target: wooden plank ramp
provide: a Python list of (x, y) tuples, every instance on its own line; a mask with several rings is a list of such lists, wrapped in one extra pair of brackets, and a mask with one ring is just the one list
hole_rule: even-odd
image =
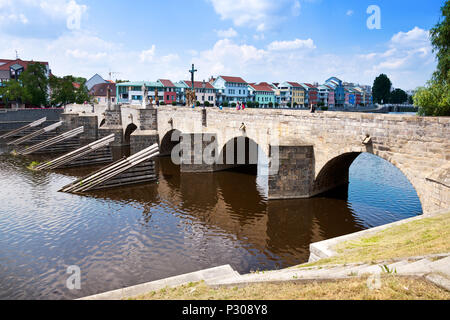
[(17, 145), (22, 144), (31, 140), (39, 136), (44, 135), (55, 130), (63, 124), (63, 122), (61, 121), (31, 133), (12, 141), (8, 142), (7, 145)]
[(75, 138), (84, 132), (84, 127), (82, 126), (77, 128), (63, 133), (57, 136), (29, 147), (16, 151), (16, 153), (22, 155), (26, 155), (39, 152), (44, 150), (48, 152), (57, 152), (66, 151), (75, 147), (79, 147), (79, 141)]
[(16, 136), (28, 129), (36, 127), (44, 123), (47, 119), (46, 117), (40, 119), (30, 123), (24, 126), (17, 129), (11, 131), (1, 136), (0, 135), (0, 139), (4, 139)]
[(153, 145), (127, 158), (124, 158), (104, 167), (89, 175), (75, 181), (59, 190), (60, 192), (81, 193), (88, 191), (108, 188), (119, 187), (121, 186), (157, 180), (153, 158), (159, 155), (159, 149), (158, 144), (153, 144)]
[[(39, 170), (54, 169), (64, 167), (72, 166), (93, 165), (108, 162), (112, 162), (113, 158), (109, 146), (115, 139), (115, 134), (111, 134), (103, 138), (56, 158), (38, 166), (34, 169)], [(102, 149), (106, 149), (106, 152)], [(95, 152), (100, 151), (102, 152)]]

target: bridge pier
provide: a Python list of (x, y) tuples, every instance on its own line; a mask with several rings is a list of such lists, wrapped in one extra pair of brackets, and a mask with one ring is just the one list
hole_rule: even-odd
[(268, 176), (268, 199), (284, 199), (307, 198), (312, 196), (314, 180), (314, 169), (315, 163), (313, 145), (284, 145), (280, 146), (270, 146), (271, 167), (275, 165), (272, 161), (278, 161), (278, 169)]
[(201, 173), (218, 171), (215, 164), (218, 145), (217, 144), (217, 138), (216, 134), (210, 133), (189, 133), (187, 134), (182, 134), (180, 146), (181, 150), (181, 155), (180, 172), (192, 172)]

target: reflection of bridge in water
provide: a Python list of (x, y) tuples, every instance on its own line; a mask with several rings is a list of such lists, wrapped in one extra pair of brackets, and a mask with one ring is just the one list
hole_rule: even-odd
[(144, 185), (105, 191), (95, 191), (92, 196), (131, 203), (137, 201), (144, 207), (143, 214), (144, 222), (151, 223), (153, 214), (160, 212), (162, 206), (174, 215), (183, 215), (184, 219), (191, 220), (206, 226), (207, 229), (197, 228), (196, 233), (200, 234), (214, 230), (220, 234), (225, 234), (241, 243), (250, 250), (255, 250), (265, 255), (267, 259), (276, 261), (284, 266), (307, 261), (309, 254), (309, 244), (318, 241), (363, 229), (347, 206), (345, 193), (341, 198), (320, 198), (267, 201), (258, 188), (256, 181), (257, 176), (227, 171), (211, 174), (180, 173), (179, 167), (172, 164), (168, 157), (157, 160), (160, 178), (158, 185)]

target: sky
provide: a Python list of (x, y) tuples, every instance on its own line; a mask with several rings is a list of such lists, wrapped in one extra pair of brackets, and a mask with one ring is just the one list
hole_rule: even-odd
[(348, 82), (372, 85), (375, 77), (382, 73), (387, 74), (395, 87), (409, 90), (425, 84), (435, 69), (436, 61), (429, 38), (429, 31), (441, 18), (440, 8), (445, 0), (389, 0), (195, 0), (135, 1), (101, 0), (0, 0), (0, 59), (14, 59), (17, 53), (22, 60), (48, 61), (53, 74), (58, 76), (71, 75), (89, 78), (97, 73), (105, 78), (120, 79), (134, 81), (155, 81), (161, 78), (176, 81), (190, 79), (189, 70), (193, 62), (197, 70), (196, 79), (201, 80), (217, 75), (240, 76), (248, 82), (276, 82), (289, 81), (322, 83), (332, 75)]

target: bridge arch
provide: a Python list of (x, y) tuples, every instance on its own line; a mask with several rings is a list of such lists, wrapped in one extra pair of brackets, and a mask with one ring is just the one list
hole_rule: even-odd
[(350, 167), (358, 156), (364, 153), (371, 154), (389, 163), (399, 170), (403, 175), (407, 179), (414, 189), (421, 203), (423, 209), (423, 197), (420, 189), (414, 180), (410, 178), (410, 177), (402, 166), (391, 159), (380, 155), (369, 152), (345, 152), (328, 160), (318, 171), (314, 180), (313, 187), (313, 194), (317, 195), (336, 188), (349, 182), (349, 173)]
[(131, 135), (137, 128), (137, 127), (134, 123), (130, 123), (126, 128), (124, 135), (124, 143), (129, 145), (130, 143), (130, 139)]
[[(234, 168), (245, 167), (256, 174), (261, 169), (259, 165), (268, 165), (268, 158), (264, 148), (253, 139), (245, 135), (241, 135), (228, 139), (221, 147), (218, 151), (219, 151), (214, 168), (215, 171), (222, 170), (226, 170)], [(258, 173), (264, 173), (263, 171)]]
[(172, 129), (168, 131), (164, 134), (164, 135), (160, 141), (160, 156), (169, 156), (176, 145), (180, 143), (180, 138), (182, 134), (181, 130), (176, 129)]

